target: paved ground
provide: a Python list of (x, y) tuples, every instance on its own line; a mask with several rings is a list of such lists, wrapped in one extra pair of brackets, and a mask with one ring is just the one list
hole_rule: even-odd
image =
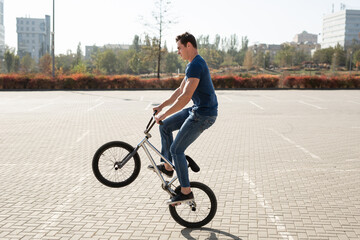
[[(100, 145), (112, 140), (122, 140), (135, 145), (143, 138), (142, 132), (151, 114), (151, 107), (169, 95), (170, 91), (108, 91), (0, 92), (0, 239), (245, 239), (360, 239), (360, 91), (217, 91), (220, 107), (218, 121), (186, 152), (198, 162), (202, 169), (199, 173), (191, 173), (191, 179), (205, 183), (213, 189), (218, 199), (218, 211), (213, 221), (201, 229), (185, 229), (173, 221), (165, 203), (169, 196), (161, 190), (159, 181), (154, 174), (146, 169), (148, 161), (141, 149), (142, 169), (138, 178), (129, 186), (118, 189), (107, 188), (99, 183), (92, 174), (91, 165), (92, 156)], [(152, 144), (159, 146), (159, 133), (153, 130)]]

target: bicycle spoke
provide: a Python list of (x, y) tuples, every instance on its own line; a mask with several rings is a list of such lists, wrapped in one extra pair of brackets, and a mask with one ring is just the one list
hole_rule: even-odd
[(130, 161), (123, 167), (119, 169), (115, 170), (114, 164), (120, 161), (125, 158), (128, 154), (125, 149), (118, 147), (113, 147), (104, 151), (101, 155), (99, 161), (99, 169), (103, 174), (109, 181), (117, 183), (117, 182), (121, 182), (127, 179), (131, 176), (133, 172), (135, 167), (134, 162)]

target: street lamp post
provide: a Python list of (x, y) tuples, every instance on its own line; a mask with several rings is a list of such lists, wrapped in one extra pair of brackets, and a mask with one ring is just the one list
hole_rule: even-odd
[(55, 0), (53, 0), (53, 23), (52, 40), (52, 77), (55, 78), (55, 49), (54, 44), (55, 40), (54, 42), (55, 32)]
[(351, 48), (350, 53), (350, 71), (349, 75), (351, 76), (352, 64), (352, 53), (353, 53)]

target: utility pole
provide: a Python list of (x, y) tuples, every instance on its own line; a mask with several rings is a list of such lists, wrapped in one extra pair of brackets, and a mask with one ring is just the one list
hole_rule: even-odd
[(55, 78), (55, 49), (54, 45), (55, 39), (54, 41), (55, 33), (55, 0), (53, 0), (53, 23), (52, 40), (52, 77)]

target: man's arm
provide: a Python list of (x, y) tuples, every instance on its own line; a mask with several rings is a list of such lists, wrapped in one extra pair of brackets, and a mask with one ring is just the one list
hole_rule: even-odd
[[(198, 85), (200, 80), (197, 78), (188, 78), (186, 82), (184, 81), (183, 91), (182, 92), (175, 100), (173, 105), (162, 114), (160, 114), (155, 118), (158, 124), (160, 120), (162, 120), (174, 113), (178, 112), (179, 111), (185, 107), (191, 99)], [(181, 89), (181, 85), (180, 88), (178, 89)]]
[(161, 112), (161, 110), (165, 107), (170, 105), (174, 103), (178, 97), (182, 94), (185, 84), (185, 78), (184, 78), (181, 83), (179, 87), (174, 91), (170, 97), (158, 106), (153, 108), (154, 111), (157, 111), (157, 113)]

